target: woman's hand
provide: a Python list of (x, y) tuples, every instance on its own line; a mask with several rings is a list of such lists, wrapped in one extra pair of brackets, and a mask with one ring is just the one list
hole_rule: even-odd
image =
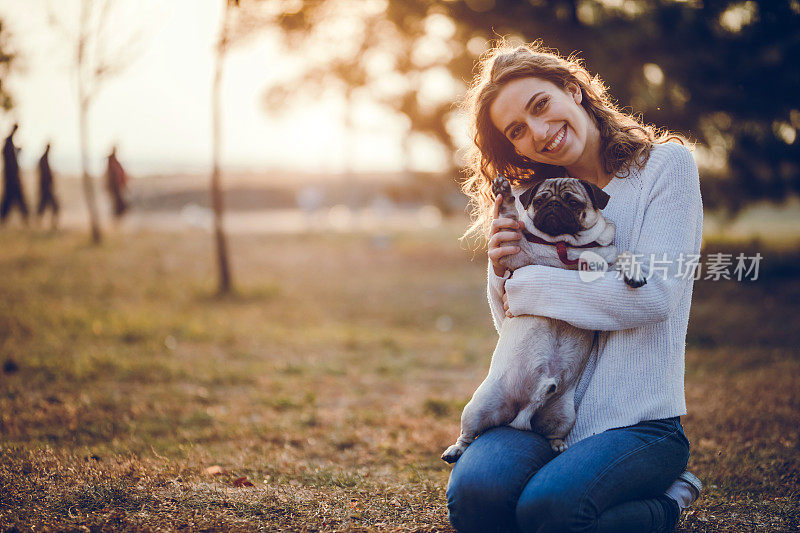
[(499, 212), (502, 200), (502, 196), (498, 195), (495, 201), (490, 238), (488, 242), (488, 256), (492, 263), (495, 274), (499, 276), (503, 276), (506, 268), (498, 262), (503, 257), (514, 254), (520, 251), (520, 247), (514, 244), (521, 239), (520, 229), (524, 227), (524, 223), (515, 219), (504, 217), (500, 217)]

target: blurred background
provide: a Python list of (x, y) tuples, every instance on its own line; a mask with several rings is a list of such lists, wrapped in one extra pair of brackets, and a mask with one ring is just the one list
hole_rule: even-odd
[(479, 56), (499, 38), (518, 44), (538, 40), (566, 55), (576, 51), (605, 82), (621, 107), (688, 139), (700, 170), (705, 216), (703, 253), (763, 258), (754, 277), (697, 280), (687, 343), (687, 433), (693, 444), (691, 468), (706, 482), (706, 493), (681, 522), (680, 531), (793, 531), (800, 527), (800, 382), (799, 344), (800, 254), (800, 1), (794, 0), (0, 0), (0, 133), (19, 162), (18, 179), (3, 178), (9, 209), (0, 233), (0, 528), (201, 529), (447, 529), (444, 491), (449, 470), (437, 457), (457, 435), (459, 412), (485, 374), (496, 337), (485, 303), (485, 251), (458, 240), (469, 222), (459, 181), (470, 133), (459, 105)]
[[(273, 229), (286, 226), (285, 216), (252, 219), (253, 211), (344, 206), (353, 209), (373, 205), (385, 210), (399, 204), (432, 205), (440, 215), (461, 214), (466, 200), (457, 191), (462, 149), (471, 141), (465, 118), (456, 105), (472, 76), (475, 59), (499, 36), (518, 43), (539, 39), (564, 54), (579, 52), (591, 72), (600, 74), (621, 106), (644, 117), (644, 121), (673, 129), (694, 143), (707, 208), (729, 216), (765, 199), (783, 205), (797, 222), (796, 194), (800, 187), (797, 129), (800, 125), (796, 91), (800, 77), (796, 63), (798, 8), (797, 2), (579, 0), (527, 1), (479, 0), (338, 0), (115, 2), (0, 1), (3, 129), (22, 124), (15, 137), (29, 197), (35, 196), (35, 166), (47, 142), (51, 142), (50, 165), (59, 175), (63, 222), (72, 228), (84, 224), (86, 206), (74, 179), (84, 171), (99, 181), (113, 145), (130, 178), (133, 225), (175, 225), (183, 219), (145, 216), (183, 213), (192, 223), (201, 223), (210, 201), (206, 186), (214, 160), (224, 170), (227, 204), (232, 212), (249, 211), (250, 219), (232, 218), (232, 228)], [(342, 194), (342, 183), (359, 183), (358, 190)], [(341, 208), (331, 218), (347, 216)]]

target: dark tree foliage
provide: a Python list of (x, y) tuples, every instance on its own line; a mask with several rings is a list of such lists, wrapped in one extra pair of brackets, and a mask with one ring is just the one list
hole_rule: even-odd
[[(409, 119), (412, 131), (425, 133), (453, 152), (456, 146), (447, 124), (454, 110), (452, 100), (432, 103), (421, 98), (421, 81), (431, 69), (444, 68), (465, 87), (471, 78), (477, 51), (475, 41), (509, 37), (525, 41), (540, 40), (564, 54), (579, 52), (591, 72), (601, 75), (622, 108), (641, 114), (646, 122), (670, 128), (701, 144), (710, 168), (702, 178), (705, 205), (736, 211), (745, 204), (758, 199), (779, 200), (800, 191), (800, 139), (796, 139), (800, 123), (800, 30), (800, 3), (796, 0), (685, 0), (665, 0), (604, 2), (591, 0), (388, 0), (382, 13), (371, 13), (358, 37), (357, 53), (335, 55), (340, 43), (328, 42), (330, 58), (283, 86), (283, 96), (300, 94), (316, 80), (321, 87), (335, 79), (351, 89), (363, 89)], [(307, 39), (330, 21), (331, 0), (305, 0), (300, 8), (293, 4), (293, 13), (281, 19), (283, 30), (295, 47), (316, 41)], [(395, 69), (405, 80), (400, 89), (381, 94), (387, 74), (366, 68), (370, 54), (377, 51), (392, 56)], [(455, 26), (439, 53), (422, 60), (418, 50), (430, 41), (430, 20), (444, 16)], [(269, 98), (275, 108), (286, 102), (273, 91)]]

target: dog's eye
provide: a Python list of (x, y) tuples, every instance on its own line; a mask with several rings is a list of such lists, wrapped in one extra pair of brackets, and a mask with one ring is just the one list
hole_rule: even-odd
[(570, 206), (574, 209), (579, 210), (577, 209), (582, 209), (584, 206), (580, 201), (572, 199), (568, 202)]

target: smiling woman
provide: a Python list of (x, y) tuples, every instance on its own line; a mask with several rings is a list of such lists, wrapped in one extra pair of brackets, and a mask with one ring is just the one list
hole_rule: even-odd
[[(577, 58), (564, 58), (537, 45), (493, 49), (484, 60), (467, 102), (475, 131), (471, 175), (463, 186), (475, 206), (476, 222), (468, 232), (484, 229), (488, 242), (487, 298), (501, 341), (532, 316), (548, 318), (594, 336), (592, 352), (582, 370), (572, 399), (561, 404), (576, 408), (574, 422), (557, 448), (528, 427), (536, 428), (535, 419), (488, 429), (472, 442), (455, 463), (447, 490), (450, 522), (460, 531), (516, 530), (523, 531), (673, 531), (682, 510), (698, 497), (702, 484), (686, 468), (690, 448), (679, 418), (687, 412), (684, 391), (685, 346), (694, 277), (679, 266), (687, 254), (699, 257), (702, 229), (702, 208), (697, 167), (689, 150), (676, 137), (644, 124), (614, 107), (602, 82), (588, 73)], [(522, 230), (547, 230), (532, 218), (533, 229), (500, 208), (507, 191), (492, 199), (489, 185), (502, 175), (510, 179), (516, 210), (522, 212), (523, 189), (555, 175), (581, 178), (610, 197), (602, 211), (615, 225), (614, 246), (637, 256), (646, 284), (635, 289), (610, 270), (586, 283), (578, 271), (536, 264), (516, 267), (510, 274), (506, 266), (521, 249)], [(543, 380), (562, 380), (552, 353), (547, 353)], [(514, 349), (529, 361), (542, 335), (533, 335), (525, 345)], [(512, 370), (498, 377), (499, 387), (512, 389), (516, 375)]]
[(548, 177), (569, 175), (586, 179), (602, 186), (614, 175), (626, 173), (632, 164), (644, 164), (652, 145), (680, 139), (673, 134), (642, 123), (632, 116), (619, 111), (599, 77), (591, 75), (576, 56), (564, 58), (538, 44), (513, 48), (501, 46), (490, 51), (483, 60), (480, 80), (472, 86), (464, 101), (465, 110), (473, 120), (474, 144), (468, 154), (468, 178), (463, 185), (463, 190), (471, 200), (475, 220), (466, 235), (486, 234), (491, 218), (493, 199), (490, 193), (491, 182), (498, 173), (508, 177), (514, 185), (539, 181)]

